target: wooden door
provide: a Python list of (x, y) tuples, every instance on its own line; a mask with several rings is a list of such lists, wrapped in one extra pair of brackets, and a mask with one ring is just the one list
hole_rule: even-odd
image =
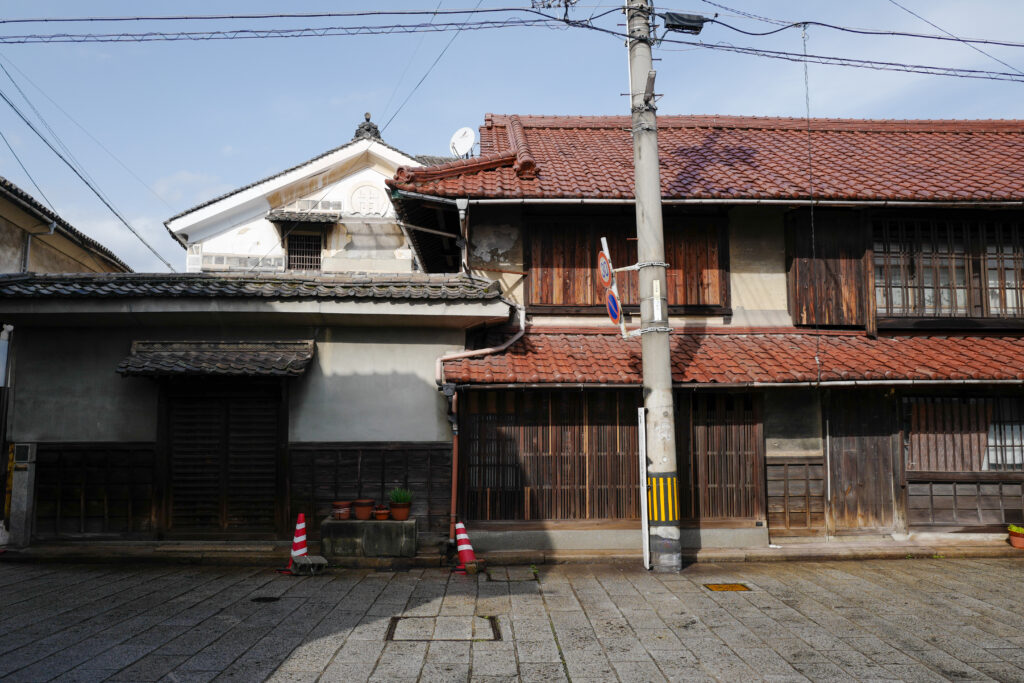
[(888, 532), (895, 527), (895, 443), (895, 409), (892, 399), (879, 392), (852, 391), (842, 392), (837, 390), (830, 397), (827, 428), (830, 487), (830, 530), (838, 534), (864, 532)]
[(272, 386), (255, 384), (250, 387), (195, 383), (186, 388), (179, 387), (169, 395), (167, 419), (169, 483), (169, 531), (177, 535), (240, 534), (270, 536), (279, 532), (279, 491), (282, 483), (279, 476), (280, 416), (281, 399)]

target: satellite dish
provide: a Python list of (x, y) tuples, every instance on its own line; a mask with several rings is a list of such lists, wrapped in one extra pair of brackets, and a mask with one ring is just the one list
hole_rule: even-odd
[(467, 157), (470, 153), (476, 141), (476, 135), (474, 130), (469, 127), (463, 127), (456, 131), (451, 138), (450, 143), (450, 149), (453, 154), (459, 157)]

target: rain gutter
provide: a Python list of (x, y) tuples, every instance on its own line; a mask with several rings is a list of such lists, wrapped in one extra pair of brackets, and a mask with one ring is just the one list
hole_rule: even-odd
[[(879, 386), (915, 386), (1008, 385), (1024, 386), (1021, 380), (986, 380), (982, 379), (946, 380), (855, 380), (788, 382), (705, 383), (673, 383), (673, 388), (686, 389), (734, 388), (807, 387)], [(628, 388), (641, 389), (641, 383), (601, 383), (578, 382), (574, 383), (456, 383), (457, 389), (517, 389), (570, 388), (574, 389), (597, 388)]]
[[(925, 208), (930, 207), (959, 208), (1019, 208), (1024, 207), (1024, 200), (1002, 201), (920, 201), (898, 200), (849, 200), (767, 199), (732, 199), (710, 198), (673, 199), (663, 198), (662, 203), (666, 205), (731, 205), (786, 206), (867, 207), (908, 207)], [(525, 204), (570, 205), (633, 205), (636, 201), (632, 198), (502, 198), (500, 199), (468, 199), (468, 205), (521, 205)], [(425, 195), (415, 195), (423, 199), (441, 199)]]

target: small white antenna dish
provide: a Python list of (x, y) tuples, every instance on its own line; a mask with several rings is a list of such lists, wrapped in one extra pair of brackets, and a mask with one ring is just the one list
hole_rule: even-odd
[(468, 157), (476, 141), (476, 135), (474, 130), (469, 127), (463, 127), (456, 131), (451, 138), (450, 143), (450, 149), (453, 155), (460, 157)]

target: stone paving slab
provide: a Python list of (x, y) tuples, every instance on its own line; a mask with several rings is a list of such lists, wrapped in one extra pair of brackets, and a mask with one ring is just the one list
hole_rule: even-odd
[[(759, 563), (703, 563), (676, 574), (653, 574), (634, 566), (598, 564), (503, 568), (488, 575), (462, 576), (435, 567), (394, 573), (352, 568), (314, 577), (285, 577), (260, 568), (0, 564), (0, 677), (5, 681), (462, 681), (636, 681), (973, 680), (1024, 681), (1024, 620), (1018, 587), (1024, 584), (1024, 558), (928, 558), (924, 559)], [(749, 591), (713, 592), (704, 586), (711, 583), (743, 583)]]

